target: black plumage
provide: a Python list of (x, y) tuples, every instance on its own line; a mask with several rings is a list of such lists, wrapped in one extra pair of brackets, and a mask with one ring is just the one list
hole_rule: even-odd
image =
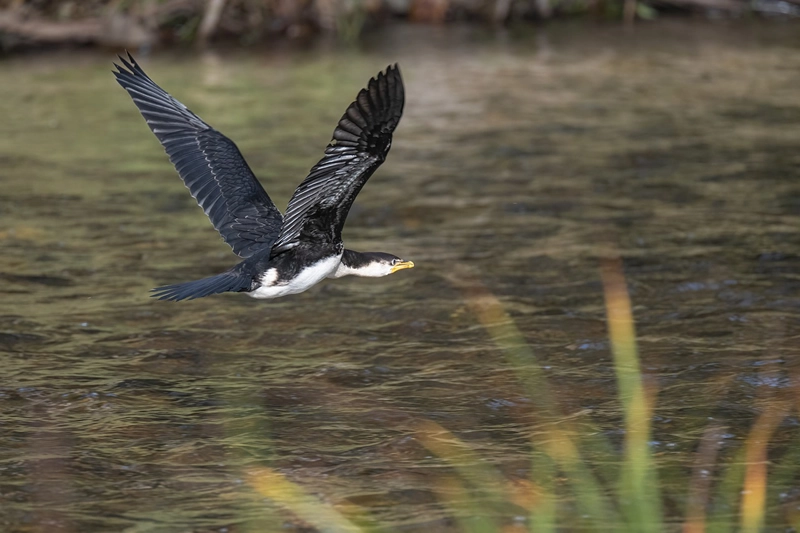
[[(224, 273), (200, 280), (156, 288), (153, 295), (159, 299), (178, 300), (198, 298), (222, 292), (252, 292), (260, 287), (264, 273), (274, 267), (276, 283), (288, 283), (306, 267), (339, 253), (345, 265), (367, 264), (367, 257), (343, 248), (341, 232), (351, 205), (364, 184), (385, 159), (391, 145), (392, 135), (401, 117), (404, 104), (404, 88), (398, 67), (394, 65), (370, 80), (366, 89), (362, 89), (339, 121), (323, 157), (296, 190), (283, 217), (231, 140), (207, 124), (150, 79), (129, 53), (114, 73), (119, 84), (127, 91), (164, 148), (183, 181), (222, 237), (244, 261)], [(383, 260), (377, 254), (372, 260)]]
[(355, 198), (363, 186), (384, 160), (391, 146), (392, 134), (400, 120), (404, 105), (404, 88), (397, 65), (388, 67), (385, 75), (381, 73), (370, 81), (367, 88), (360, 91), (355, 101), (350, 105), (334, 130), (333, 137), (325, 151), (325, 155), (311, 170), (308, 176), (297, 188), (288, 205), (280, 235), (273, 248), (273, 253), (282, 251), (297, 245), (300, 241), (333, 243), (341, 240), (341, 233), (346, 217)]
[(241, 292), (251, 290), (252, 282), (252, 274), (256, 273), (253, 268), (235, 268), (214, 276), (194, 281), (159, 287), (153, 290), (153, 296), (161, 300), (171, 300), (176, 301), (199, 298), (225, 292)]
[(128, 59), (120, 58), (125, 68), (115, 64), (118, 70), (114, 73), (118, 82), (130, 95), (151, 129), (161, 143), (186, 186), (222, 237), (239, 257), (246, 258), (259, 250), (271, 247), (280, 232), (283, 221), (281, 214), (252, 172), (236, 146), (231, 140), (211, 127), (152, 81), (129, 54)]

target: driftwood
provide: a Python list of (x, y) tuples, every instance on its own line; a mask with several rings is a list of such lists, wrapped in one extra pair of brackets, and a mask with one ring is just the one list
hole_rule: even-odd
[(116, 11), (104, 16), (89, 17), (72, 20), (50, 20), (38, 15), (31, 14), (32, 10), (25, 7), (23, 0), (14, 0), (6, 10), (0, 10), (0, 43), (7, 45), (22, 42), (38, 44), (57, 44), (62, 43), (95, 44), (105, 46), (136, 48), (151, 46), (158, 41), (157, 31), (160, 25), (180, 14), (191, 15), (198, 11), (205, 4), (205, 0), (171, 0), (161, 3), (148, 2), (139, 13), (131, 14)]
[(40, 18), (23, 16), (14, 12), (0, 12), (0, 33), (4, 36), (12, 36), (20, 40), (44, 44), (53, 43), (87, 43), (135, 48), (152, 45), (155, 41), (155, 35), (134, 18), (121, 14), (115, 14), (108, 17), (69, 21), (55, 22)]

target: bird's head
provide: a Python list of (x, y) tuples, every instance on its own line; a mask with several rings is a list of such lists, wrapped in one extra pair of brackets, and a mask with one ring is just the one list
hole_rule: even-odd
[(364, 277), (382, 277), (404, 269), (414, 268), (414, 262), (404, 260), (394, 255), (381, 252), (368, 252), (362, 253), (346, 250), (342, 258), (342, 263), (334, 277), (341, 277), (347, 275), (352, 275)]
[(363, 254), (368, 256), (370, 261), (360, 269), (363, 273), (355, 274), (368, 277), (382, 277), (396, 272), (405, 269), (413, 268), (415, 264), (411, 261), (407, 261), (391, 254), (378, 252)]

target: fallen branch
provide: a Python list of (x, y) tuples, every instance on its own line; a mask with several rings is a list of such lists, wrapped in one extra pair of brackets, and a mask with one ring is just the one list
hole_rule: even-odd
[(75, 43), (92, 43), (110, 46), (119, 46), (135, 48), (152, 45), (156, 37), (134, 18), (121, 14), (115, 14), (108, 17), (55, 22), (39, 18), (26, 18), (13, 11), (0, 12), (0, 35), (10, 35), (25, 40), (45, 44), (70, 42)]

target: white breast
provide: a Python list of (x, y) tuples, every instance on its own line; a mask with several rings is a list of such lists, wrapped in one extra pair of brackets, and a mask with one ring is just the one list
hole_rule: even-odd
[(341, 254), (324, 259), (305, 268), (299, 272), (298, 276), (288, 282), (278, 282), (277, 277), (277, 271), (273, 268), (266, 270), (260, 279), (261, 286), (257, 289), (248, 293), (251, 297), (259, 299), (268, 299), (303, 292), (319, 282), (337, 270), (341, 260)]

